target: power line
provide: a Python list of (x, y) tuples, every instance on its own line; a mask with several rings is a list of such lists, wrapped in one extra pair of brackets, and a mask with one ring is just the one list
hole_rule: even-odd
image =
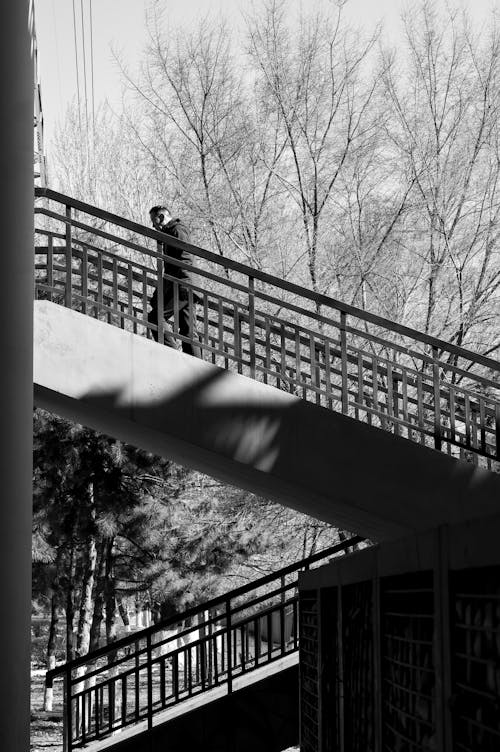
[(76, 30), (76, 19), (75, 4), (75, 0), (72, 0), (73, 10), (74, 41), (76, 69), (77, 87), (78, 114), (79, 123), (80, 137), (81, 139), (82, 132), (81, 113), (80, 90), (79, 74), (78, 55), (77, 35)]
[(88, 111), (87, 86), (86, 63), (86, 49), (85, 40), (84, 23), (84, 19), (83, 0), (80, 0), (81, 10), (81, 20), (82, 40), (83, 60), (84, 82), (85, 109), (86, 121), (86, 125), (87, 147), (88, 149), (88, 132), (89, 128)]
[(94, 60), (93, 37), (93, 21), (92, 4), (92, 0), (89, 0), (90, 29), (91, 60), (91, 82), (92, 104), (92, 120), (93, 138), (94, 160), (95, 162), (95, 117), (94, 74)]

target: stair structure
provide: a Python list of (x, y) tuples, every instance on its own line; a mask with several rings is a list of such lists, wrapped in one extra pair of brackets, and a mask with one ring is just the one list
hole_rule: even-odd
[[(161, 299), (165, 263), (183, 265), (169, 256), (162, 234), (50, 190), (36, 188), (35, 403), (113, 435), (377, 541), (389, 540), (495, 513), (500, 499), (500, 363), (191, 245), (189, 249), (196, 261), (196, 283), (171, 278), (177, 304), (186, 293), (195, 322), (201, 360), (161, 344), (167, 326), (161, 317), (148, 322), (148, 304), (155, 289)], [(49, 673), (49, 682), (59, 673), (65, 676), (67, 750), (93, 742), (130, 728), (151, 728), (197, 696), (229, 692), (281, 661), (295, 660), (298, 643), (296, 581), (281, 581), (308, 563), (301, 564), (191, 611), (174, 620), (162, 623)], [(180, 345), (182, 340), (174, 320), (173, 335)], [(185, 247), (181, 242), (169, 237), (168, 246)], [(266, 591), (249, 598), (253, 588)], [(361, 540), (353, 537), (343, 548)]]
[(50, 687), (61, 676), (64, 680), (65, 738), (67, 751), (88, 745), (101, 749), (105, 740), (117, 743), (171, 720), (203, 703), (209, 703), (254, 683), (263, 682), (275, 673), (297, 665), (299, 640), (297, 575), (316, 565), (325, 564), (357, 546), (363, 540), (356, 535), (347, 540), (269, 575), (131, 635), (48, 672), (46, 681)]

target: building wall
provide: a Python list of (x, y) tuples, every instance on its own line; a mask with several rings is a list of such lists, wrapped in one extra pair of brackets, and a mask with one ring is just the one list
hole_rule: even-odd
[(384, 750), (421, 750), (494, 752), (500, 748), (500, 516), (453, 527), (443, 527), (417, 537), (377, 546), (349, 556), (300, 577), (300, 631), (301, 752), (380, 752)]

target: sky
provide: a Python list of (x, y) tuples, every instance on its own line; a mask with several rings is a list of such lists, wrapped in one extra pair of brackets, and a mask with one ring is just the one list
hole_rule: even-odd
[[(84, 80), (86, 74), (88, 107), (91, 108), (92, 75), (90, 52), (92, 41), (93, 55), (94, 102), (96, 109), (100, 102), (107, 100), (113, 107), (118, 107), (121, 99), (121, 85), (120, 74), (112, 50), (118, 51), (131, 70), (135, 70), (146, 40), (145, 11), (151, 0), (35, 0), (35, 16), (38, 51), (39, 80), (41, 85), (45, 132), (46, 151), (50, 154), (50, 145), (57, 122), (63, 118), (68, 105), (77, 95), (77, 70), (75, 56), (75, 35), (73, 15), (75, 9), (78, 68), (82, 106), (84, 101)], [(186, 25), (213, 12), (224, 16), (236, 34), (241, 23), (240, 9), (249, 5), (243, 0), (163, 0), (172, 24)], [(413, 0), (347, 0), (345, 12), (351, 20), (369, 30), (379, 21), (383, 20), (386, 35), (395, 41), (401, 33), (399, 21), (402, 9)], [(459, 0), (480, 23), (492, 6), (500, 8), (500, 0)], [(302, 0), (304, 5), (312, 4), (317, 0)], [(87, 54), (83, 55), (83, 38)], [(93, 19), (91, 34), (90, 11)], [(296, 0), (288, 0), (296, 6)], [(440, 5), (447, 0), (438, 0)]]

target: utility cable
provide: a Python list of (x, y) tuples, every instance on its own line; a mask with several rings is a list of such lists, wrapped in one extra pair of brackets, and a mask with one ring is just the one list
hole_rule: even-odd
[(82, 38), (83, 60), (84, 82), (85, 109), (86, 123), (86, 130), (87, 150), (88, 152), (88, 134), (89, 128), (88, 109), (87, 86), (86, 61), (86, 47), (85, 42), (84, 19), (83, 0), (80, 0), (81, 10), (81, 24)]
[(75, 0), (72, 0), (73, 10), (74, 41), (76, 69), (77, 88), (78, 113), (80, 136), (80, 140), (82, 135), (81, 111), (80, 92), (79, 72), (78, 57), (78, 47), (77, 42), (76, 23)]
[(93, 21), (92, 4), (92, 0), (89, 0), (90, 28), (90, 39), (91, 61), (91, 82), (92, 104), (92, 122), (93, 140), (94, 160), (95, 162), (95, 99), (94, 92), (95, 94), (94, 81), (94, 59), (93, 36)]

